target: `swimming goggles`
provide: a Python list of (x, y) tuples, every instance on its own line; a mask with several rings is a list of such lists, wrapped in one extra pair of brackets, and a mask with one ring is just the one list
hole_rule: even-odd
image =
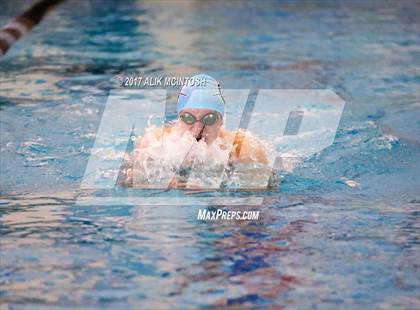
[(211, 112), (205, 115), (199, 120), (193, 115), (187, 112), (186, 112), (181, 115), (180, 114), (180, 119), (185, 123), (189, 125), (192, 125), (198, 121), (199, 121), (205, 125), (208, 126), (214, 125), (217, 121), (219, 119), (219, 115), (217, 113)]

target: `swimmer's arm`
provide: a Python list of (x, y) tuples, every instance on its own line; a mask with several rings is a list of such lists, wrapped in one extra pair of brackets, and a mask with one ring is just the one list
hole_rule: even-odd
[(150, 146), (152, 142), (157, 140), (161, 138), (162, 134), (162, 129), (158, 128), (154, 129), (156, 130), (146, 132), (143, 136), (139, 136), (136, 140), (135, 144), (135, 148), (132, 154), (131, 158), (131, 162), (133, 162), (133, 163), (141, 156), (142, 150)]
[(150, 145), (152, 140), (158, 138), (161, 134), (161, 132), (158, 128), (154, 131), (145, 133), (145, 136), (139, 136), (136, 140), (135, 144), (135, 148), (130, 157), (129, 161), (124, 166), (122, 170), (122, 176), (121, 180), (120, 185), (126, 187), (133, 187), (134, 163), (139, 160), (142, 155), (142, 150)]

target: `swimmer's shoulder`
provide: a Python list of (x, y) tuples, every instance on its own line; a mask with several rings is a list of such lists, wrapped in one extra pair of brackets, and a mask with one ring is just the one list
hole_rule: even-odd
[(224, 141), (232, 143), (233, 142), (235, 146), (242, 146), (243, 143), (249, 143), (249, 141), (251, 137), (248, 135), (246, 130), (241, 128), (235, 131), (232, 131), (221, 128), (221, 133), (220, 135)]
[(247, 130), (243, 129), (239, 129), (236, 131), (230, 131), (223, 129), (221, 134), (224, 139), (228, 141), (233, 141), (233, 147), (232, 151), (235, 159), (241, 162), (247, 163), (256, 161), (264, 164), (268, 163), (267, 151), (262, 142), (257, 138), (250, 134)]

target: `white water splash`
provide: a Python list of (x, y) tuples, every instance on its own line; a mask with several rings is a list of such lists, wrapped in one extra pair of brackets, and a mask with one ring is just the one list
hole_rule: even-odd
[(235, 164), (230, 161), (231, 145), (219, 137), (210, 146), (203, 140), (197, 141), (188, 131), (182, 135), (176, 132), (166, 133), (161, 138), (149, 133), (159, 130), (154, 125), (145, 130), (148, 137), (152, 137), (147, 146), (135, 150), (133, 156), (133, 187), (148, 187), (165, 188), (176, 179), (178, 183), (186, 183), (186, 188), (217, 189), (223, 184), (227, 187), (240, 188), (259, 188), (267, 186), (268, 179), (271, 175), (271, 166), (256, 162)]

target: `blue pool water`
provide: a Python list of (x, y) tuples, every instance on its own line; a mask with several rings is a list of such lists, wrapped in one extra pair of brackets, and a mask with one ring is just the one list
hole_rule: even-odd
[[(234, 1), (224, 8), (220, 2), (157, 2), (127, 1), (117, 5), (110, 1), (69, 1), (54, 10), (38, 27), (16, 44), (0, 62), (0, 122), (1, 136), (0, 189), (0, 303), (16, 308), (52, 306), (165, 309), (169, 308), (268, 307), (336, 309), (420, 309), (419, 186), (420, 130), (419, 113), (419, 4), (413, 1), (387, 2), (371, 1), (309, 2)], [(346, 104), (334, 143), (282, 177), (281, 185), (276, 190), (259, 194), (265, 199), (260, 208), (261, 220), (254, 222), (200, 222), (195, 219), (199, 205), (92, 206), (76, 204), (82, 179), (114, 76), (118, 74), (153, 75), (190, 75), (197, 72), (206, 72), (218, 78), (226, 88), (332, 89), (345, 100)], [(5, 1), (1, 3), (0, 25), (30, 6), (31, 1)], [(173, 190), (162, 194), (170, 197), (186, 195)], [(129, 189), (116, 188), (113, 194), (130, 193)], [(140, 195), (153, 197), (157, 193), (145, 190)], [(175, 107), (168, 105), (167, 111), (170, 116)]]

